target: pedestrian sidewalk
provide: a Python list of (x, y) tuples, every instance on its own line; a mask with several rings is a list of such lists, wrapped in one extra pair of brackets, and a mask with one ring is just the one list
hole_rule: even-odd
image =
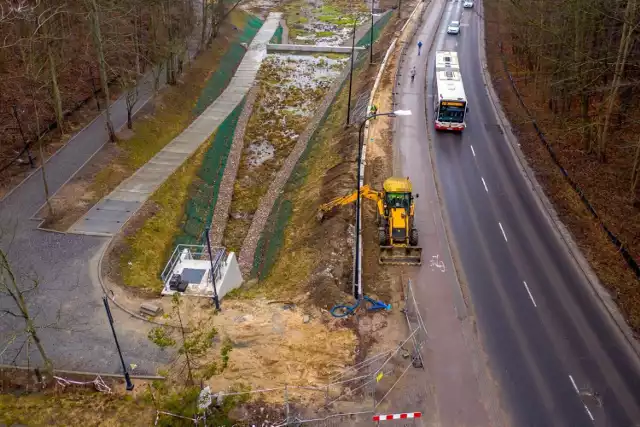
[(223, 93), (186, 129), (148, 162), (92, 208), (70, 228), (69, 232), (83, 234), (109, 236), (116, 234), (165, 180), (197, 150), (210, 137), (229, 114), (238, 106), (253, 84), (262, 61), (266, 56), (266, 47), (278, 27), (282, 13), (270, 13), (265, 22), (251, 43), (233, 78)]

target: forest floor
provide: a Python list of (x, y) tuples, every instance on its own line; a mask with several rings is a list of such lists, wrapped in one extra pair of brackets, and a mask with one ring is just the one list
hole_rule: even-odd
[[(25, 179), (42, 164), (42, 158), (47, 160), (61, 148), (79, 131), (85, 127), (98, 116), (104, 107), (104, 99), (99, 98), (100, 110), (98, 106), (96, 99), (92, 99), (69, 116), (66, 120), (64, 135), (54, 130), (46, 133), (37, 144), (32, 145), (29, 151), (34, 162), (34, 168), (30, 167), (27, 155), (21, 156), (19, 160), (9, 165), (9, 163), (16, 155), (16, 149), (10, 145), (0, 147), (1, 166), (7, 166), (4, 170), (0, 171), (0, 199)], [(109, 86), (112, 102), (118, 99), (124, 91), (116, 82)], [(29, 137), (30, 133), (28, 128), (25, 136)], [(42, 144), (42, 157), (40, 150)]]
[(593, 268), (604, 286), (608, 289), (637, 336), (640, 336), (640, 288), (638, 280), (621, 255), (564, 177), (541, 141), (515, 94), (503, 65), (503, 58), (516, 82), (517, 88), (562, 165), (584, 193), (604, 223), (625, 245), (631, 254), (637, 257), (640, 253), (640, 209), (629, 191), (633, 154), (640, 130), (640, 126), (629, 123), (616, 127), (611, 133), (604, 163), (598, 162), (594, 154), (587, 153), (581, 137), (583, 128), (578, 105), (573, 105), (568, 112), (555, 114), (549, 109), (547, 99), (542, 99), (535, 83), (537, 79), (540, 86), (545, 76), (536, 76), (519, 64), (511, 49), (509, 21), (495, 0), (485, 3), (488, 64), (494, 85), (529, 163), (564, 224), (568, 227), (586, 258)]

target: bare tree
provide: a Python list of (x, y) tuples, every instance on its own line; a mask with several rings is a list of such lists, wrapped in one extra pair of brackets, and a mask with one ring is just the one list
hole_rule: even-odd
[(640, 24), (636, 20), (636, 14), (637, 4), (636, 0), (627, 0), (627, 3), (624, 15), (622, 32), (620, 40), (611, 89), (607, 102), (606, 111), (604, 117), (604, 122), (600, 136), (598, 148), (598, 158), (604, 161), (611, 115), (615, 104), (620, 86), (621, 79), (627, 64), (627, 60), (633, 40), (632, 35)]
[(126, 89), (125, 100), (127, 112), (127, 129), (133, 129), (132, 111), (134, 107), (138, 100), (138, 90), (137, 81), (133, 78), (124, 78), (123, 87)]
[(110, 141), (115, 142), (117, 138), (114, 129), (111, 117), (110, 107), (111, 103), (109, 89), (109, 80), (107, 74), (107, 64), (106, 64), (102, 37), (100, 25), (100, 9), (98, 4), (98, 0), (88, 0), (89, 2), (91, 28), (91, 32), (98, 61), (99, 71), (102, 88), (105, 96), (106, 125)]
[(199, 47), (199, 51), (202, 51), (207, 43), (207, 30), (208, 12), (209, 8), (208, 5), (208, 1), (204, 0), (202, 1), (201, 20), (201, 35)]
[[(38, 288), (39, 284), (38, 280), (29, 280), (29, 284), (19, 283), (19, 282), (4, 251), (0, 248), (0, 295), (7, 297), (11, 300), (14, 306), (13, 308), (1, 308), (0, 312), (4, 314), (20, 320), (24, 325), (23, 333), (26, 334), (29, 341), (34, 343), (43, 361), (45, 371), (51, 372), (54, 367), (41, 341), (39, 334), (39, 329), (36, 325), (35, 320), (30, 311), (25, 296)], [(17, 337), (17, 334), (10, 337), (12, 341)]]
[(211, 17), (210, 32), (209, 39), (207, 45), (210, 46), (214, 38), (218, 36), (220, 26), (224, 17), (225, 12), (224, 1), (222, 0), (213, 0), (211, 6)]

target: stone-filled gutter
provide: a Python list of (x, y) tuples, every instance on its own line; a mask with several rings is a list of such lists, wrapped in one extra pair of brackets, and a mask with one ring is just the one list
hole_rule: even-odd
[(224, 234), (228, 220), (230, 206), (231, 206), (233, 190), (241, 160), (244, 147), (244, 141), (245, 131), (249, 121), (259, 90), (259, 84), (255, 83), (250, 90), (245, 100), (245, 104), (238, 120), (235, 132), (233, 138), (232, 145), (219, 189), (219, 197), (215, 207), (212, 219), (210, 233), (210, 238), (212, 246), (222, 246)]

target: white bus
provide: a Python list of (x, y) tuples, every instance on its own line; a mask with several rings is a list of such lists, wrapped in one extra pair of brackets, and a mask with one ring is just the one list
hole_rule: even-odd
[(435, 78), (436, 88), (434, 100), (435, 126), (435, 130), (442, 130), (461, 131), (466, 128), (465, 117), (467, 110), (467, 102), (459, 66), (457, 52), (439, 51), (436, 54), (436, 74)]
[(457, 52), (453, 51), (436, 51), (436, 70), (442, 71), (448, 69), (452, 69), (458, 71), (460, 70)]

